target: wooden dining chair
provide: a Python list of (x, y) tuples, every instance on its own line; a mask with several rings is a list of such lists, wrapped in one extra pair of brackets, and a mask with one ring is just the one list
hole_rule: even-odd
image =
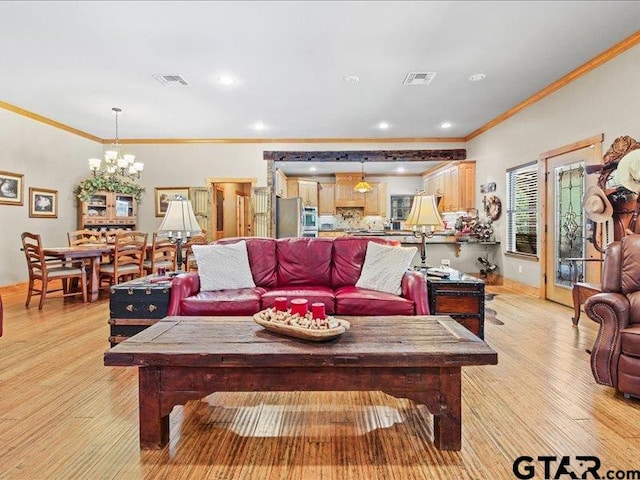
[(153, 234), (152, 244), (150, 253), (144, 261), (144, 268), (147, 274), (156, 274), (159, 268), (164, 268), (168, 271), (176, 271), (177, 255), (177, 244), (171, 242), (166, 236), (159, 236), (155, 231)]
[(118, 284), (121, 280), (137, 278), (143, 276), (143, 263), (145, 258), (147, 238), (147, 233), (136, 231), (122, 231), (114, 234), (114, 241), (113, 258), (111, 262), (100, 265), (100, 282), (107, 280), (110, 285)]
[[(197, 263), (193, 254), (192, 245), (202, 245), (207, 243), (206, 233), (207, 232), (203, 230), (202, 232), (194, 235), (190, 237), (189, 241), (183, 244), (184, 259), (185, 271), (198, 271)], [(183, 268), (180, 265), (179, 268)]]
[(75, 246), (79, 245), (90, 244), (105, 243), (106, 241), (103, 231), (83, 229), (72, 231), (67, 233), (69, 246)]
[[(55, 258), (46, 258), (43, 252), (40, 235), (24, 231), (21, 236), (23, 248), (27, 262), (29, 277), (28, 293), (25, 305), (28, 308), (33, 295), (40, 295), (39, 310), (43, 309), (44, 299), (48, 294), (63, 291), (62, 296), (68, 296), (82, 294), (84, 303), (87, 303), (87, 277), (85, 269), (81, 266), (67, 264), (65, 259)], [(81, 291), (72, 291), (69, 287), (69, 280), (78, 280)], [(55, 280), (60, 280), (62, 284), (61, 288), (49, 289), (49, 283)], [(40, 288), (36, 287), (38, 281)]]

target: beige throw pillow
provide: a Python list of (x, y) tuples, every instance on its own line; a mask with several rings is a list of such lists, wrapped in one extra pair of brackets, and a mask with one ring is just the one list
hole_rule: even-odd
[(249, 263), (246, 242), (243, 240), (236, 243), (220, 245), (193, 245), (192, 249), (197, 262), (201, 291), (210, 291), (249, 288), (255, 287)]
[(381, 245), (374, 242), (368, 242), (364, 263), (361, 274), (355, 286), (359, 288), (368, 289), (400, 295), (402, 279), (405, 273), (409, 268), (417, 251), (417, 247), (405, 247)]

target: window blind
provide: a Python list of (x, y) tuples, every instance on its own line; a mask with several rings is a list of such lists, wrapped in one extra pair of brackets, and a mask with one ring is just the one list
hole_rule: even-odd
[(537, 255), (538, 223), (538, 171), (536, 161), (507, 170), (507, 252), (533, 255)]

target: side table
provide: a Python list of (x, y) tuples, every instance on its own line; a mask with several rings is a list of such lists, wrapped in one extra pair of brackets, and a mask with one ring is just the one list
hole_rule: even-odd
[(435, 315), (449, 315), (481, 339), (484, 339), (485, 284), (483, 280), (465, 274), (452, 269), (448, 278), (433, 277), (426, 275), (430, 314)]
[(112, 347), (126, 339), (142, 331), (167, 315), (171, 289), (171, 279), (167, 277), (160, 277), (156, 275), (150, 275), (116, 285), (110, 287), (110, 334), (109, 341)]

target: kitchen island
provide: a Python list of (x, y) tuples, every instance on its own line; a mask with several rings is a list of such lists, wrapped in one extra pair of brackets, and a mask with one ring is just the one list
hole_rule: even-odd
[[(476, 239), (464, 237), (460, 238), (452, 234), (441, 234), (437, 233), (426, 239), (426, 258), (428, 266), (440, 266), (443, 259), (451, 260), (451, 267), (462, 272), (473, 274), (478, 274), (482, 266), (476, 261), (480, 257), (485, 257), (489, 262), (498, 264), (498, 272), (500, 271), (499, 258), (499, 249), (500, 242), (495, 241), (487, 242), (481, 242)], [(409, 246), (420, 247), (421, 239), (414, 236), (412, 230), (374, 230), (340, 229), (324, 230), (319, 230), (319, 236), (330, 237), (347, 236), (382, 236), (400, 241), (403, 246)], [(420, 256), (419, 251), (414, 258), (413, 265), (420, 265)], [(451, 259), (453, 253), (456, 259)]]

